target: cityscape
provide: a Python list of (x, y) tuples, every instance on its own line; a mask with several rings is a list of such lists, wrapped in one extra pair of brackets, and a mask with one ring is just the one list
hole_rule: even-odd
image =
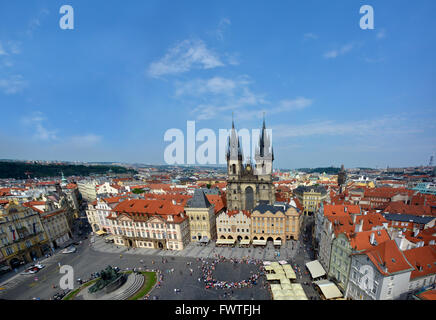
[[(434, 40), (436, 25), (430, 14), (436, 7), (434, 2), (407, 3), (408, 13), (393, 5), (355, 1), (268, 3), (256, 0), (247, 13), (247, 4), (153, 1), (119, 2), (104, 7), (75, 0), (68, 4), (34, 0), (24, 3), (3, 3), (0, 15), (0, 106), (5, 120), (0, 132), (0, 300), (145, 301), (184, 301), (169, 308), (172, 315), (212, 317), (213, 313), (260, 317), (262, 303), (278, 301), (336, 301), (373, 300), (436, 301), (436, 204)], [(401, 19), (412, 26), (400, 36), (396, 30)], [(220, 301), (219, 309), (194, 303)], [(336, 25), (328, 24), (320, 12), (336, 21)], [(16, 22), (9, 13), (21, 12)]]

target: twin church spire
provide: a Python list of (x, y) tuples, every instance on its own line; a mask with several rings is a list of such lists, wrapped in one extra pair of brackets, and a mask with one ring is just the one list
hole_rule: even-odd
[[(271, 137), (268, 133), (265, 122), (265, 112), (263, 118), (263, 122), (261, 131), (259, 137), (259, 142), (256, 148), (255, 153), (255, 159), (265, 158), (271, 161), (275, 160), (274, 159), (274, 154), (272, 144)], [(232, 112), (232, 127), (227, 146), (227, 161), (232, 160), (236, 160), (243, 161), (243, 155), (242, 144), (235, 128), (234, 121), (234, 116)]]

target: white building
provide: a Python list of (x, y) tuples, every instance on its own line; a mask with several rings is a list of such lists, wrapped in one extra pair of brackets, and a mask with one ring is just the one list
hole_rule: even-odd
[(409, 279), (414, 268), (407, 260), (404, 255), (393, 240), (388, 240), (369, 249), (363, 252), (352, 254), (351, 266), (348, 284), (345, 297), (355, 300), (387, 300), (406, 299), (409, 289)]

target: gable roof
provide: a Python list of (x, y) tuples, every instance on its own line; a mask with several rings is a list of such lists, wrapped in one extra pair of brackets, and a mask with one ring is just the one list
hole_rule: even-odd
[(432, 246), (425, 246), (411, 249), (404, 251), (404, 254), (407, 260), (411, 263), (415, 270), (411, 273), (411, 279), (413, 279), (425, 276), (436, 273), (436, 249)]
[(211, 204), (208, 199), (203, 190), (199, 189), (196, 189), (193, 196), (187, 203), (187, 207), (192, 208), (208, 208), (212, 205)]
[(350, 241), (351, 248), (357, 251), (367, 250), (372, 248), (373, 246), (370, 242), (371, 234), (374, 234), (374, 238), (377, 244), (380, 244), (386, 241), (390, 240), (390, 239), (389, 235), (385, 229), (381, 229), (383, 230), (373, 231), (364, 231), (355, 233), (351, 236)]
[(394, 240), (387, 240), (368, 250), (364, 252), (373, 263), (378, 270), (381, 274), (386, 276), (398, 273), (410, 271), (414, 270), (413, 266), (407, 261), (404, 255), (398, 247)]

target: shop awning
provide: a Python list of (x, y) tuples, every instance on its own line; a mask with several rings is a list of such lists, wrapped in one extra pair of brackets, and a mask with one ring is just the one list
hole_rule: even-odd
[(100, 231), (96, 231), (95, 233), (100, 236), (101, 235), (106, 234), (106, 232), (102, 230), (98, 230)]
[(266, 278), (268, 281), (275, 280), (280, 280), (281, 276), (280, 278), (280, 275), (276, 274), (266, 274)]
[(322, 292), (322, 293), (326, 299), (331, 299), (340, 298), (343, 296), (342, 294), (335, 284), (327, 280), (321, 280), (319, 281), (315, 281), (314, 283), (319, 287)]
[(208, 243), (209, 241), (208, 237), (206, 236), (205, 236), (200, 239), (200, 243)]
[(274, 268), (274, 272), (277, 274), (283, 274), (284, 276), (285, 272), (281, 267), (279, 268), (275, 267), (277, 268)]
[(218, 239), (216, 242), (217, 245), (223, 244), (224, 245), (229, 245), (234, 244), (236, 240), (234, 239)]
[(265, 240), (253, 240), (252, 244), (255, 245), (266, 245), (267, 241)]
[(296, 275), (295, 272), (291, 271), (285, 271), (285, 274), (287, 278), (292, 280), (296, 279)]
[(265, 271), (270, 271), (274, 270), (274, 268), (268, 265), (266, 266), (265, 267)]
[(244, 239), (240, 241), (240, 245), (249, 245), (250, 244), (250, 240), (248, 239)]
[(281, 245), (282, 243), (282, 241), (280, 240), (274, 240), (273, 243), (275, 245)]
[(324, 269), (318, 260), (316, 260), (306, 263), (306, 266), (311, 274), (312, 278), (314, 278), (314, 279), (325, 275), (326, 273)]
[(287, 284), (291, 285), (290, 280), (284, 276), (281, 276), (279, 280), (280, 280), (281, 285), (283, 285)]
[(281, 285), (279, 284), (270, 284), (271, 291), (281, 290)]

